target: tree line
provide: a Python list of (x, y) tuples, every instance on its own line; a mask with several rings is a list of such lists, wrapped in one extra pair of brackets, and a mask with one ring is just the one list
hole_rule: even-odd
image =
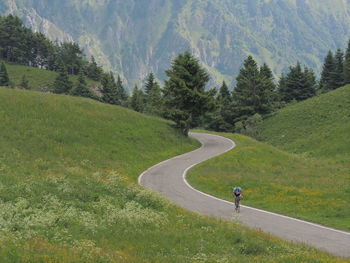
[(82, 71), (88, 77), (99, 82), (103, 72), (102, 68), (98, 66), (94, 58), (92, 57), (90, 62), (86, 59), (83, 51), (78, 44), (67, 42), (59, 43), (50, 41), (44, 34), (38, 32), (34, 32), (30, 29), (24, 26), (23, 22), (16, 16), (10, 15), (6, 16), (0, 16), (0, 60), (12, 63), (40, 68), (58, 72), (64, 67), (68, 74), (78, 75)]
[[(0, 59), (11, 62), (57, 71), (58, 75), (50, 90), (55, 93), (86, 97), (96, 99), (105, 103), (127, 107), (139, 112), (163, 117), (173, 120), (178, 128), (187, 135), (190, 128), (201, 127), (217, 131), (239, 132), (257, 136), (255, 126), (264, 117), (292, 102), (298, 102), (337, 88), (350, 83), (350, 40), (345, 54), (340, 48), (335, 52), (329, 51), (325, 59), (320, 80), (318, 81), (313, 70), (298, 63), (290, 68), (276, 81), (271, 70), (267, 64), (259, 66), (252, 56), (247, 57), (236, 79), (236, 86), (231, 91), (224, 81), (220, 88), (207, 89), (206, 86), (210, 78), (208, 73), (201, 67), (200, 62), (189, 52), (182, 53), (172, 61), (171, 68), (165, 72), (168, 77), (162, 88), (153, 73), (148, 74), (143, 87), (135, 86), (130, 97), (127, 92), (119, 75), (116, 79), (113, 74), (104, 72), (97, 64), (92, 56), (90, 63), (86, 60), (82, 50), (76, 43), (53, 43), (40, 33), (34, 33), (23, 25), (19, 18), (10, 15), (6, 17), (0, 17)], [(10, 85), (5, 63), (0, 64), (0, 86)], [(85, 77), (100, 81), (101, 87), (98, 94), (88, 89)], [(75, 74), (79, 75), (77, 83), (73, 84), (69, 79), (69, 74)], [(28, 82), (24, 76), (20, 87), (28, 87)]]

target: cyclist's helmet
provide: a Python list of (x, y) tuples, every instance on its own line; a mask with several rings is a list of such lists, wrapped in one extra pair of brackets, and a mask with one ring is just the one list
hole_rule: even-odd
[(235, 193), (241, 193), (242, 191), (243, 190), (239, 187), (236, 187), (232, 188), (232, 191)]

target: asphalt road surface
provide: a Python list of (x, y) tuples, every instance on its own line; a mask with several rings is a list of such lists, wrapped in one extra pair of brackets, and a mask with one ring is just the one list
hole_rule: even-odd
[(228, 201), (222, 200), (199, 191), (190, 186), (186, 180), (186, 173), (189, 169), (197, 164), (233, 149), (235, 146), (234, 142), (224, 137), (213, 135), (197, 133), (191, 133), (190, 135), (198, 140), (202, 143), (202, 147), (192, 152), (165, 161), (150, 168), (139, 176), (139, 184), (155, 190), (168, 198), (178, 205), (186, 209), (209, 216), (231, 220), (238, 220), (239, 222), (252, 228), (258, 229), (284, 239), (296, 242), (301, 242), (342, 257), (350, 257), (350, 233), (330, 228), (304, 221), (281, 215), (245, 206), (241, 206), (241, 210), (239, 214), (234, 212), (234, 204)]

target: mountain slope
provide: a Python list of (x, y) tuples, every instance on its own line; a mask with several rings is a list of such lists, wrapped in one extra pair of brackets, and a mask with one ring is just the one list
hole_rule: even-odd
[(118, 107), (80, 98), (0, 88), (0, 258), (3, 263), (56, 262), (72, 263), (151, 262), (313, 262), (343, 262), (342, 260), (304, 246), (287, 243), (256, 231), (252, 231), (232, 223), (210, 219), (186, 212), (151, 192), (135, 185), (136, 179), (141, 171), (162, 160), (199, 146), (196, 142), (180, 135), (166, 122), (157, 118), (149, 117)]
[[(59, 76), (57, 72), (50, 71), (32, 67), (9, 63), (5, 63), (12, 86), (19, 87), (22, 81), (22, 77), (25, 76), (28, 81), (29, 89), (39, 91), (48, 91), (54, 82), (56, 77)], [(91, 79), (87, 78), (86, 79), (89, 88), (96, 90), (100, 87), (100, 83)], [(75, 86), (79, 77), (75, 75), (70, 75), (69, 78)]]
[(191, 50), (211, 73), (215, 81), (219, 82), (224, 78), (229, 81), (235, 78), (243, 60), (248, 54), (252, 54), (260, 62), (267, 62), (277, 75), (298, 60), (319, 71), (325, 54), (328, 50), (344, 46), (350, 35), (349, 0), (325, 0), (321, 2), (306, 0), (252, 0), (248, 1), (242, 0), (235, 1), (227, 0), (135, 0), (125, 1), (119, 0), (87, 1), (55, 0), (8, 0), (0, 5), (1, 13), (16, 13), (25, 20), (26, 24), (51, 36), (52, 39), (73, 39), (79, 42), (89, 54), (93, 54), (107, 68), (115, 70), (123, 75), (130, 83), (142, 80), (149, 71), (154, 71), (163, 80), (165, 76), (163, 71), (170, 67), (170, 60), (180, 52)]
[(286, 151), (296, 153), (301, 153), (311, 157), (322, 157), (343, 160), (350, 160), (350, 138), (349, 134), (350, 128), (350, 86), (346, 86), (336, 90), (297, 104), (291, 105), (279, 111), (273, 116), (265, 120), (261, 125), (259, 129), (263, 140)]

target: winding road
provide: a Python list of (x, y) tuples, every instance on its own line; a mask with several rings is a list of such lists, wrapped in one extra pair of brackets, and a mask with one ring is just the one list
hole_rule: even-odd
[(202, 147), (192, 152), (184, 154), (158, 164), (150, 168), (139, 176), (139, 184), (157, 191), (171, 200), (178, 205), (186, 209), (209, 216), (230, 220), (239, 220), (239, 222), (252, 228), (256, 228), (273, 235), (291, 241), (304, 243), (338, 256), (346, 257), (350, 257), (350, 233), (326, 227), (297, 219), (245, 206), (241, 206), (241, 213), (233, 215), (233, 203), (225, 201), (199, 191), (190, 186), (185, 177), (188, 170), (197, 164), (226, 152), (234, 148), (235, 146), (234, 142), (226, 138), (220, 136), (198, 133), (191, 133), (190, 135), (198, 140), (202, 143)]

